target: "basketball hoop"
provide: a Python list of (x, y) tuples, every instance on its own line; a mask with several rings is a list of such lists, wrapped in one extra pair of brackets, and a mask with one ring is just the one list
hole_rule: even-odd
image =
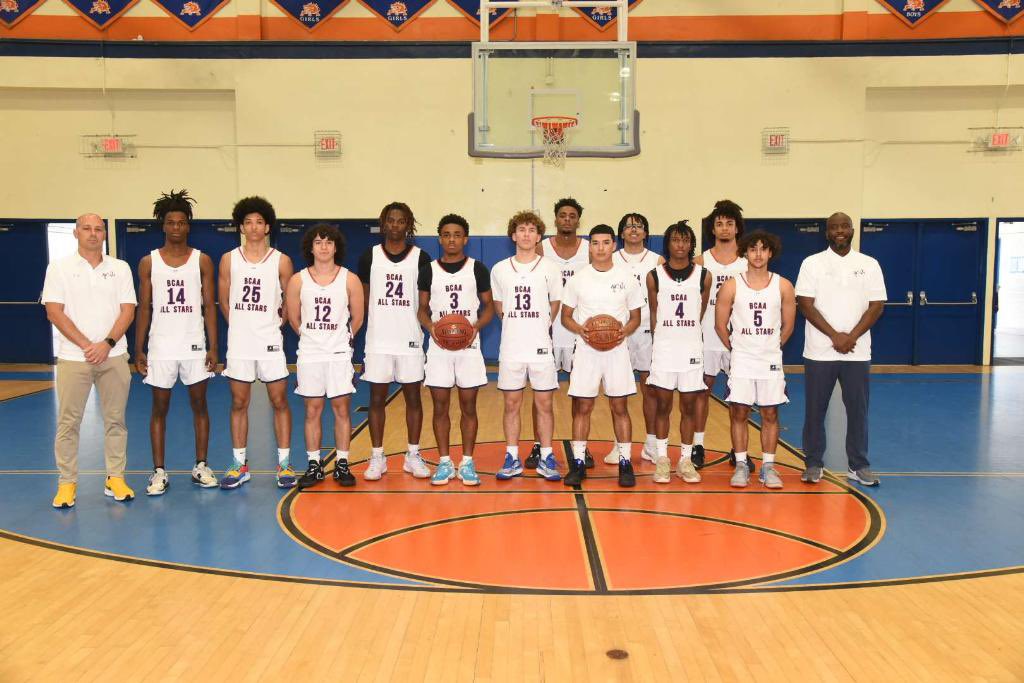
[(542, 134), (543, 154), (543, 160), (545, 164), (559, 167), (563, 167), (567, 153), (567, 130), (576, 126), (578, 122), (577, 117), (561, 116), (541, 116), (532, 118), (532, 126)]

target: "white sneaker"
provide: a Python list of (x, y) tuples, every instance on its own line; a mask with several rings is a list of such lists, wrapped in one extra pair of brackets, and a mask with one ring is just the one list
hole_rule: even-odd
[(218, 486), (218, 481), (215, 474), (209, 467), (206, 462), (196, 463), (192, 471), (191, 478), (193, 483), (203, 488), (213, 488)]
[(431, 472), (429, 468), (425, 463), (421, 455), (418, 453), (406, 453), (403, 467), (403, 471), (411, 474), (416, 478), (422, 479), (431, 477)]
[(656, 464), (657, 458), (656, 452), (652, 450), (648, 450), (646, 443), (642, 448), (641, 455), (642, 459)]
[(612, 451), (607, 455), (603, 459), (603, 463), (611, 465), (618, 465), (620, 459), (618, 453), (618, 448), (613, 447)]
[(367, 468), (364, 473), (364, 479), (368, 481), (373, 481), (380, 480), (383, 474), (387, 472), (387, 467), (386, 458), (382, 455), (379, 456), (371, 454)]
[(676, 470), (677, 474), (684, 482), (693, 484), (694, 483), (701, 483), (701, 476), (697, 471), (692, 461), (680, 458)]
[(169, 486), (169, 481), (166, 471), (162, 468), (157, 468), (150, 477), (146, 491), (147, 495), (152, 496), (162, 495), (166, 492)]

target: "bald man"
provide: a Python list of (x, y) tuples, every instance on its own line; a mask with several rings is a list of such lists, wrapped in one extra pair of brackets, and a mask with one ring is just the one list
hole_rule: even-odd
[(97, 389), (104, 425), (104, 448), (106, 475), (104, 494), (121, 503), (135, 496), (124, 480), (127, 438), (125, 412), (130, 382), (125, 333), (134, 318), (136, 299), (131, 271), (125, 262), (103, 254), (106, 229), (105, 221), (97, 214), (84, 214), (77, 219), (74, 234), (79, 246), (74, 254), (48, 265), (41, 299), (49, 320), (58, 330), (56, 385), (58, 401), (57, 431), (54, 450), (59, 475), (58, 490), (52, 504), (55, 508), (69, 508), (75, 505), (77, 488), (79, 432), (85, 406), (93, 386)]

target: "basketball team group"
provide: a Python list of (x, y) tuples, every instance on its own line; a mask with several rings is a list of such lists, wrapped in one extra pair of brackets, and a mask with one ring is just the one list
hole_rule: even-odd
[[(473, 456), (478, 432), (477, 394), (488, 381), (479, 332), (497, 318), (502, 322), (496, 387), (502, 392), (505, 457), (495, 478), (507, 481), (532, 470), (545, 480), (579, 488), (594, 463), (587, 444), (595, 402), (603, 393), (610, 408), (615, 444), (603, 461), (617, 466), (619, 486), (634, 487), (633, 427), (626, 401), (640, 389), (645, 435), (638, 456), (653, 463), (653, 482), (698, 484), (706, 461), (704, 441), (711, 390), (719, 374), (727, 374), (733, 488), (747, 487), (753, 475), (768, 489), (784, 488), (774, 459), (779, 438), (778, 406), (788, 403), (782, 349), (793, 332), (798, 306), (806, 321), (804, 356), (805, 406), (802, 483), (814, 485), (824, 477), (825, 411), (839, 381), (847, 419), (847, 479), (870, 487), (879, 484), (868, 459), (868, 390), (871, 355), (870, 329), (882, 314), (886, 293), (879, 262), (852, 249), (853, 221), (841, 212), (828, 218), (824, 250), (805, 258), (795, 285), (770, 269), (783, 248), (778, 237), (765, 231), (745, 232), (741, 207), (728, 199), (717, 202), (700, 227), (711, 248), (695, 257), (699, 239), (685, 219), (665, 228), (661, 255), (646, 248), (652, 228), (640, 213), (625, 214), (615, 227), (599, 223), (581, 236), (582, 205), (570, 197), (554, 204), (553, 231), (537, 211), (519, 211), (507, 221), (507, 235), (516, 253), (489, 268), (466, 253), (471, 227), (464, 217), (448, 213), (436, 223), (441, 257), (434, 259), (413, 243), (418, 223), (406, 203), (390, 202), (379, 215), (381, 242), (362, 255), (356, 273), (344, 268), (345, 237), (333, 224), (315, 224), (301, 239), (302, 265), (272, 247), (277, 213), (264, 197), (238, 200), (231, 215), (244, 240), (222, 257), (218, 266), (188, 242), (195, 200), (184, 190), (159, 196), (152, 212), (163, 228), (165, 242), (138, 263), (138, 297), (129, 264), (105, 254), (106, 222), (94, 213), (76, 221), (77, 252), (48, 266), (41, 300), (59, 335), (56, 375), (58, 409), (55, 457), (60, 477), (53, 507), (74, 507), (77, 495), (79, 432), (88, 396), (95, 385), (104, 422), (105, 495), (120, 502), (136, 496), (125, 480), (127, 436), (125, 414), (131, 375), (125, 334), (135, 324), (134, 368), (152, 389), (151, 440), (153, 468), (145, 493), (153, 497), (169, 491), (165, 446), (171, 391), (178, 380), (188, 389), (193, 418), (196, 458), (190, 481), (201, 488), (237, 489), (249, 481), (248, 412), (254, 382), (263, 383), (272, 409), (280, 489), (317, 487), (330, 475), (339, 486), (357, 485), (350, 466), (351, 398), (355, 391), (354, 336), (366, 323), (363, 381), (369, 385), (370, 454), (361, 478), (372, 483), (398, 464), (384, 455), (386, 406), (395, 383), (404, 397), (407, 444), (401, 467), (405, 474), (441, 487), (457, 478), (465, 487), (482, 484)], [(207, 463), (210, 422), (205, 394), (218, 360), (217, 308), (228, 324), (225, 376), (230, 379), (232, 462), (219, 478)], [(305, 471), (293, 465), (290, 450), (292, 423), (282, 329), (288, 323), (298, 335), (295, 393), (304, 398)], [(572, 447), (563, 466), (553, 451), (553, 394), (559, 387), (559, 372), (567, 373), (572, 409)], [(427, 463), (420, 452), (423, 383), (429, 390), (438, 463)], [(754, 406), (760, 412), (761, 467), (748, 456), (748, 419)], [(454, 393), (460, 407), (461, 445), (458, 462), (451, 457), (449, 408)], [(525, 387), (531, 387), (533, 447), (520, 454)], [(322, 415), (327, 408), (334, 416), (334, 458), (323, 458)], [(670, 421), (678, 404), (679, 455), (673, 467), (669, 450)]]

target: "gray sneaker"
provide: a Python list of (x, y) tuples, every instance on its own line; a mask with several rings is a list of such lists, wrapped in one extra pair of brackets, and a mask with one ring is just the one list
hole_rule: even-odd
[(730, 481), (730, 486), (738, 488), (743, 488), (748, 485), (750, 476), (750, 470), (746, 462), (737, 461), (735, 469)]
[(760, 469), (759, 478), (762, 484), (769, 489), (783, 489), (783, 484), (782, 479), (776, 470), (773, 463), (764, 463)]
[(814, 484), (819, 483), (823, 475), (823, 468), (818, 466), (806, 466), (805, 469), (801, 475), (801, 481), (805, 483), (810, 483)]
[(873, 487), (879, 485), (880, 481), (879, 479), (869, 468), (865, 467), (857, 470), (849, 470), (847, 473), (847, 478), (848, 480), (857, 482), (865, 486)]

